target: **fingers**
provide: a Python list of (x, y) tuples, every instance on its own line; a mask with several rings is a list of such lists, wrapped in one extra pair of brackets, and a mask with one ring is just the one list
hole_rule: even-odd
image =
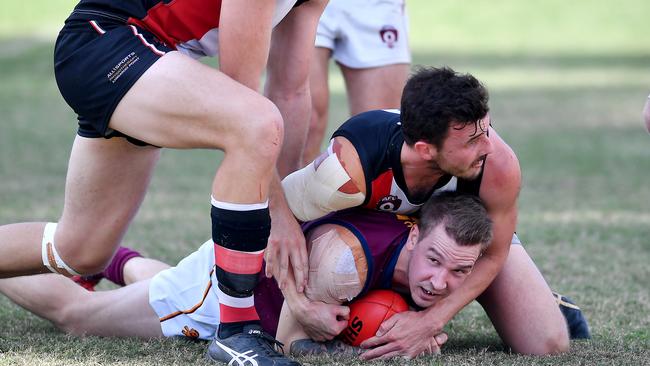
[(397, 322), (399, 317), (397, 316), (400, 314), (397, 314), (382, 322), (375, 335), (380, 337), (387, 333), (394, 327)]
[(342, 332), (347, 328), (348, 324), (347, 320), (337, 321), (334, 331), (336, 333), (332, 335), (332, 338), (336, 337), (338, 335)]
[(448, 338), (448, 335), (444, 332), (442, 332), (434, 337), (436, 342), (438, 345), (440, 347), (447, 342)]
[(302, 264), (303, 270), (303, 283), (302, 281), (303, 288), (307, 286), (308, 282), (309, 264), (309, 258), (306, 243), (304, 237), (305, 236), (301, 236), (301, 239), (298, 246), (299, 246), (299, 250), (300, 260)]
[(379, 336), (375, 336), (368, 339), (367, 339), (360, 344), (360, 347), (365, 349), (366, 348), (372, 348), (382, 344), (386, 343), (385, 339)]
[(336, 306), (336, 316), (339, 320), (340, 319), (347, 321), (349, 318), (350, 312), (350, 308), (347, 306)]
[[(384, 356), (390, 357), (399, 355), (399, 350), (395, 344), (388, 343), (383, 345), (369, 350), (363, 353), (360, 358), (364, 360), (370, 360), (378, 358), (384, 358)], [(363, 341), (362, 345), (365, 343)], [(366, 347), (361, 347), (364, 348)]]
[(279, 256), (279, 266), (275, 272), (277, 281), (281, 289), (285, 289), (287, 284), (288, 271), (289, 265), (289, 257), (288, 253), (284, 250), (279, 250), (276, 258), (277, 260)]
[(295, 278), (296, 284), (296, 288), (298, 292), (303, 292), (305, 287), (307, 271), (305, 267), (306, 263), (302, 262), (303, 259), (299, 252), (295, 254), (295, 251), (291, 251), (290, 256), (290, 260), (293, 267), (293, 271)]
[(270, 240), (265, 251), (264, 257), (265, 261), (265, 274), (267, 278), (271, 278), (273, 276), (275, 264), (274, 258), (276, 257), (274, 253), (272, 253), (275, 247), (271, 242)]

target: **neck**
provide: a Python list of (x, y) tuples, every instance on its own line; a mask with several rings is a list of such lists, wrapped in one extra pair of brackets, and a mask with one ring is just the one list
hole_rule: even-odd
[(405, 181), (409, 191), (429, 190), (446, 173), (442, 171), (434, 161), (425, 160), (411, 147), (407, 144), (403, 143), (400, 156), (401, 163)]
[(393, 288), (399, 292), (404, 292), (399, 290), (404, 290), (408, 293), (409, 289), (408, 278), (408, 266), (410, 254), (411, 252), (406, 249), (406, 245), (402, 246), (394, 271), (392, 281)]

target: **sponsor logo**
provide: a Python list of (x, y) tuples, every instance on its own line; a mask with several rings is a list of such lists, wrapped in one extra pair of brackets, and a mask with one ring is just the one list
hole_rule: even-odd
[(343, 340), (344, 340), (350, 344), (353, 344), (363, 328), (363, 321), (357, 316), (355, 316), (346, 329), (342, 332), (342, 336)]
[(115, 83), (131, 66), (136, 63), (139, 59), (135, 52), (131, 52), (120, 60), (106, 75), (108, 79), (111, 83)]

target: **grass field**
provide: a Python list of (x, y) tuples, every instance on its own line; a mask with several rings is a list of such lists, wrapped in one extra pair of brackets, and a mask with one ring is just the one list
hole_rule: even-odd
[[(616, 2), (547, 0), (534, 7), (532, 3), (508, 0), (458, 2), (409, 0), (414, 64), (445, 65), (474, 74), (489, 87), (494, 126), (518, 154), (523, 172), (518, 231), (528, 250), (554, 289), (574, 297), (590, 320), (593, 340), (574, 342), (568, 354), (551, 357), (528, 357), (506, 353), (481, 308), (472, 303), (447, 326), (451, 338), (441, 356), (410, 361), (411, 365), (473, 364), (543, 365), (554, 364), (650, 364), (650, 137), (641, 124), (641, 110), (650, 89), (649, 1), (623, 0)], [(75, 117), (58, 94), (52, 72), (52, 50), (54, 33), (75, 2), (67, 0), (4, 3), (0, 19), (0, 224), (31, 220), (56, 220), (61, 211), (67, 159), (75, 131)], [(126, 239), (126, 243), (154, 257), (175, 263), (209, 237), (207, 197), (214, 168), (221, 155), (210, 151), (165, 151), (146, 199)], [(0, 296), (0, 365), (158, 365), (203, 364), (205, 345), (173, 340), (74, 338), (63, 335), (46, 322), (23, 311)], [(347, 115), (342, 80), (333, 69), (333, 102), (330, 129), (334, 129)], [(301, 359), (306, 365), (362, 365), (355, 360)], [(396, 360), (386, 365), (402, 365), (404, 361)]]

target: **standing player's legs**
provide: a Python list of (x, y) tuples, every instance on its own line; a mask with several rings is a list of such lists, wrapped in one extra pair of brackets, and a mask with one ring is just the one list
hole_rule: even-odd
[(149, 304), (149, 281), (142, 281), (132, 285), (109, 291), (89, 292), (65, 277), (52, 274), (34, 275), (0, 280), (0, 292), (20, 306), (51, 322), (64, 332), (75, 335), (120, 336), (132, 336), (149, 338), (162, 336), (159, 319)]
[(310, 88), (312, 107), (309, 129), (305, 148), (303, 155), (303, 166), (313, 161), (321, 153), (321, 144), (325, 134), (328, 121), (329, 95), (328, 75), (329, 73), (329, 60), (331, 56), (331, 49), (322, 47), (315, 47), (310, 74)]
[[(154, 167), (159, 155), (159, 149), (151, 147), (138, 147), (122, 139), (96, 139), (77, 136), (73, 145), (68, 170), (63, 214), (52, 237), (58, 253), (65, 263), (79, 273), (88, 274), (100, 272), (110, 260), (137, 209), (142, 201)], [(0, 277), (47, 272), (43, 264), (41, 245), (43, 240), (45, 223), (20, 223), (0, 227)]]
[(380, 109), (399, 108), (402, 90), (406, 82), (410, 68), (408, 63), (401, 63), (369, 68), (354, 69), (341, 64), (339, 65), (343, 73), (346, 84), (350, 113), (352, 116), (368, 110)]
[(569, 346), (569, 340), (567, 324), (549, 287), (534, 263), (522, 245), (512, 245), (509, 254), (501, 271), (492, 283), (477, 300), (484, 308), (501, 338), (514, 352), (526, 354), (536, 354), (541, 355), (558, 353), (567, 351)]
[(112, 128), (128, 135), (158, 146), (180, 148), (213, 148), (225, 150), (225, 156), (215, 176), (212, 186), (212, 228), (219, 284), (216, 289), (220, 302), (223, 337), (239, 332), (245, 323), (258, 320), (254, 307), (252, 293), (256, 283), (270, 229), (268, 202), (269, 186), (282, 140), (282, 119), (276, 107), (264, 97), (215, 70), (178, 53), (172, 52), (162, 57), (136, 82), (117, 107), (110, 122)]

